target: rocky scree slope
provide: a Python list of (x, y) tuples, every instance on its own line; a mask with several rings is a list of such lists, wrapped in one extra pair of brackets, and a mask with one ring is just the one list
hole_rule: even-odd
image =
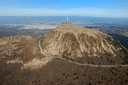
[(42, 48), (44, 53), (45, 53), (48, 55), (49, 55), (66, 58), (66, 59), (70, 59), (70, 60), (82, 63), (95, 64), (102, 64), (106, 65), (117, 64), (127, 64), (128, 56), (128, 52), (126, 48), (124, 47), (110, 36), (103, 32), (95, 29), (90, 29), (86, 28), (76, 25), (69, 23), (62, 23), (64, 24), (60, 25), (57, 27), (55, 29), (44, 36), (43, 37), (41, 43)]

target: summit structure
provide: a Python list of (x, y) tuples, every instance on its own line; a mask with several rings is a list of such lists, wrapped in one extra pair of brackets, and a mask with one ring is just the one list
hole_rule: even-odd
[(67, 17), (67, 23), (68, 21), (68, 15)]

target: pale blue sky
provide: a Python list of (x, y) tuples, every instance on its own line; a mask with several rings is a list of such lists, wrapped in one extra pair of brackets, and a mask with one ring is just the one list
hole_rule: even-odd
[(66, 15), (73, 16), (84, 16), (101, 17), (119, 17), (128, 18), (128, 0), (0, 0), (0, 16), (68, 16)]

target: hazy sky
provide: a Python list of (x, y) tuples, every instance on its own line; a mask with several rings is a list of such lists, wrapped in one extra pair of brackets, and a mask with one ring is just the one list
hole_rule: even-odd
[(0, 0), (0, 16), (68, 16), (85, 16), (102, 17), (119, 17), (128, 18), (128, 0)]

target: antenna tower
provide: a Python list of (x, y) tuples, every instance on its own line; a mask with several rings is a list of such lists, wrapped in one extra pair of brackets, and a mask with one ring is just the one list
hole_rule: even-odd
[(68, 15), (67, 17), (67, 23), (68, 21)]

